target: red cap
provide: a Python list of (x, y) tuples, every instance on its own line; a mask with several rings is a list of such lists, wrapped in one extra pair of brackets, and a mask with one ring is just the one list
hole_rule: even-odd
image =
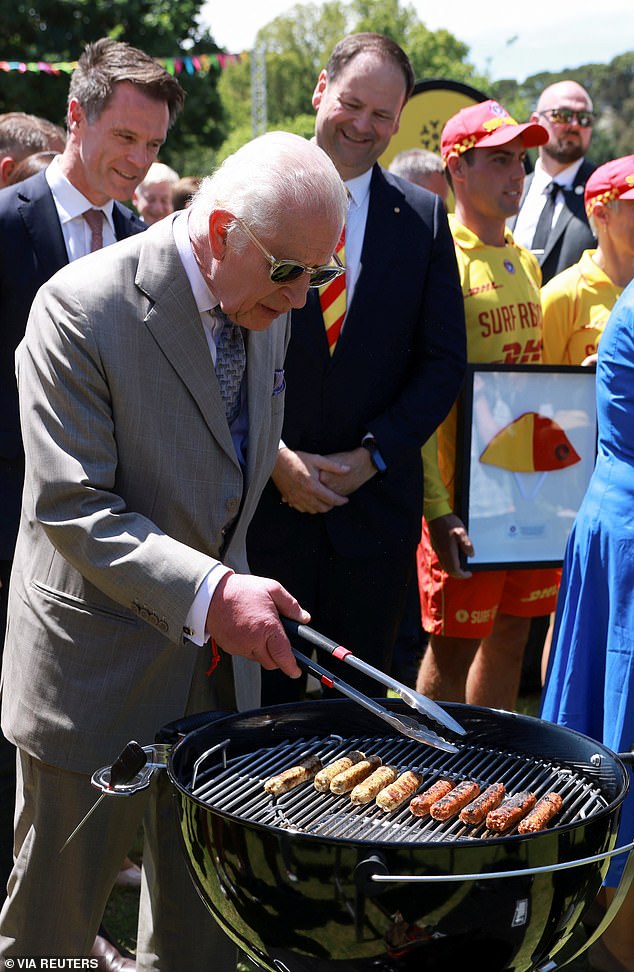
[(617, 199), (634, 199), (634, 155), (629, 155), (608, 162), (596, 169), (591, 175), (586, 183), (584, 196), (587, 215), (590, 216), (596, 204), (600, 202), (604, 203)]
[(493, 100), (488, 100), (463, 109), (449, 119), (443, 129), (441, 139), (441, 154), (445, 166), (450, 157), (459, 156), (471, 148), (503, 145), (521, 135), (524, 147), (531, 148), (545, 144), (549, 138), (549, 133), (542, 125), (532, 122), (521, 124), (515, 121), (499, 103)]

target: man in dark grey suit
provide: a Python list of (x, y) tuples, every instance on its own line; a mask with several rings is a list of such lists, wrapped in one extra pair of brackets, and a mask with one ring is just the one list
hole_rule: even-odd
[(581, 85), (574, 81), (561, 81), (544, 88), (530, 120), (544, 126), (549, 132), (549, 142), (540, 147), (534, 172), (526, 178), (518, 216), (509, 222), (515, 241), (535, 253), (541, 266), (543, 283), (579, 260), (583, 251), (595, 245), (595, 239), (588, 222), (584, 206), (584, 186), (595, 166), (584, 159), (590, 144), (595, 116), (590, 96)]
[[(235, 965), (235, 953), (203, 907), (186, 872), (169, 785), (163, 774), (136, 797), (107, 799), (60, 855), (60, 848), (95, 798), (89, 774), (114, 759), (128, 739), (151, 743), (159, 727), (186, 713), (258, 705), (260, 666), (300, 676), (277, 611), (305, 623), (310, 617), (276, 581), (247, 576), (245, 533), (277, 454), (284, 404), (284, 357), (289, 335), (291, 309), (303, 306), (309, 287), (342, 271), (331, 260), (345, 216), (346, 193), (333, 164), (318, 147), (297, 136), (275, 132), (247, 144), (205, 182), (189, 209), (162, 220), (145, 233), (95, 253), (60, 271), (38, 292), (17, 357), (26, 483), (11, 583), (3, 678), (3, 730), (19, 750), (15, 864), (0, 921), (0, 956), (86, 956), (119, 865), (144, 815), (145, 840), (136, 968), (226, 972)], [(211, 675), (210, 638), (220, 647), (219, 663)]]

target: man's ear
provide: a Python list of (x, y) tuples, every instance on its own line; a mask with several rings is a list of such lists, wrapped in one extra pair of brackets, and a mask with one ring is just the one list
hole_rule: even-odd
[(327, 85), (327, 75), (325, 69), (322, 69), (319, 75), (312, 97), (312, 105), (315, 110), (318, 110), (325, 90)]
[(213, 209), (210, 214), (209, 219), (209, 239), (211, 251), (213, 258), (219, 261), (223, 259), (226, 251), (228, 227), (235, 220), (235, 216), (227, 210), (221, 209)]
[(86, 118), (82, 105), (77, 98), (71, 98), (68, 106), (67, 119), (68, 129), (69, 133), (77, 130), (78, 125)]
[(610, 207), (602, 202), (596, 202), (592, 211), (592, 216), (595, 223), (604, 227), (608, 225), (610, 220)]
[(452, 155), (447, 159), (446, 167), (450, 174), (452, 181), (461, 181), (465, 163), (461, 155)]
[(0, 187), (6, 186), (8, 180), (16, 165), (15, 159), (10, 155), (6, 155), (0, 159)]

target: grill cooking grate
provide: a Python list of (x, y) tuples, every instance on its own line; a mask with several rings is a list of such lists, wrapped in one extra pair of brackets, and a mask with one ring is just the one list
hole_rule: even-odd
[[(472, 840), (500, 836), (487, 830), (485, 826), (466, 826), (456, 817), (449, 821), (413, 817), (406, 802), (398, 811), (387, 813), (372, 803), (365, 806), (352, 805), (348, 796), (317, 792), (311, 780), (277, 798), (270, 797), (262, 788), (266, 779), (313, 755), (320, 756), (324, 765), (352, 750), (378, 755), (401, 772), (409, 768), (424, 774), (422, 790), (443, 776), (455, 781), (474, 780), (483, 788), (495, 782), (503, 782), (509, 795), (524, 789), (533, 791), (538, 799), (550, 791), (557, 791), (563, 799), (563, 808), (556, 824), (565, 825), (583, 821), (607, 806), (604, 795), (579, 773), (546, 760), (475, 746), (466, 746), (456, 754), (449, 754), (395, 737), (356, 737), (348, 739), (332, 735), (292, 741), (233, 757), (230, 753), (230, 739), (218, 744), (198, 759), (190, 793), (211, 809), (237, 817), (241, 820), (295, 833), (360, 842), (409, 843)], [(505, 837), (516, 833), (513, 827), (504, 833)]]

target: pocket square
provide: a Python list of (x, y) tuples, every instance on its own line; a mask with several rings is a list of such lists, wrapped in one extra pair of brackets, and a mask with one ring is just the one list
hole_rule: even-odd
[(274, 373), (273, 396), (276, 396), (283, 392), (285, 388), (285, 373), (284, 369), (275, 369)]

